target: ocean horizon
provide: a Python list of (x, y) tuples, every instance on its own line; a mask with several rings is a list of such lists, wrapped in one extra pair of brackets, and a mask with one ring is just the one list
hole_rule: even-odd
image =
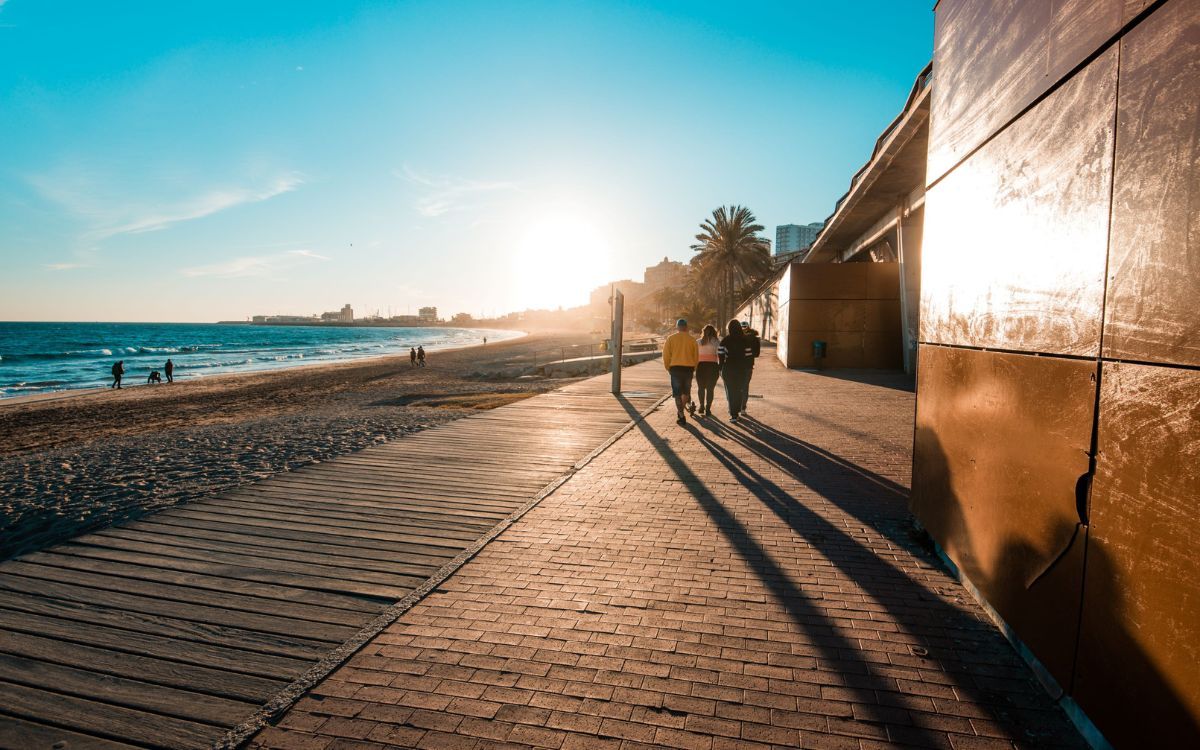
[(0, 400), (21, 396), (106, 386), (111, 382), (112, 363), (124, 360), (126, 384), (144, 383), (152, 370), (162, 371), (167, 358), (172, 359), (177, 380), (219, 374), (272, 370), (307, 364), (338, 362), (407, 352), (410, 347), (422, 346), (429, 352), (479, 344), (485, 337), (494, 342), (522, 336), (519, 331), (466, 328), (430, 327), (392, 328), (288, 325), (284, 326), (208, 323), (0, 322)]

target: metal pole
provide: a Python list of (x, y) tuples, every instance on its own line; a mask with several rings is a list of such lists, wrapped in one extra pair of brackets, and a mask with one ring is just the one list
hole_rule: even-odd
[(617, 288), (613, 294), (613, 313), (612, 336), (613, 357), (612, 364), (612, 394), (621, 395), (621, 360), (623, 345), (623, 293)]

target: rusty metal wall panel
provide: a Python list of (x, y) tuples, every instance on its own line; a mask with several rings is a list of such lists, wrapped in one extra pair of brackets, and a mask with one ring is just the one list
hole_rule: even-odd
[(896, 299), (886, 299), (884, 300), (867, 300), (863, 302), (864, 317), (862, 330), (866, 332), (872, 332), (894, 334), (902, 339), (903, 328), (900, 309), (900, 301)]
[[(865, 367), (864, 344), (864, 334), (860, 332), (843, 332), (828, 330), (805, 330), (792, 328), (789, 332), (790, 358), (794, 367), (811, 368), (819, 366), (824, 369), (857, 368)], [(812, 345), (817, 339), (827, 343), (825, 359), (818, 364), (812, 356)]]
[(1116, 34), (1123, 22), (1137, 13), (1125, 0), (945, 0), (937, 5), (935, 21), (934, 83), (932, 93), (929, 155), (927, 183), (933, 183)]
[(1097, 471), (1092, 494), (1083, 617), (1074, 697), (1115, 747), (1200, 748), (1200, 554), (1200, 372), (1166, 367), (1105, 363), (1102, 376)]
[(1052, 0), (1051, 18), (1047, 36), (1047, 67), (1040, 93), (1060, 80), (1116, 34), (1120, 29), (1124, 20), (1125, 0)]
[(933, 183), (1034, 99), (1045, 69), (1044, 58), (1039, 52), (1044, 48), (1051, 15), (1051, 3), (1020, 0), (941, 0), (936, 9), (927, 183)]
[(1095, 362), (921, 345), (919, 355), (912, 511), (954, 561), (1062, 685), (1069, 685), (1082, 581), (1083, 538), (1078, 532), (1077, 482), (1087, 471), (1096, 392)]
[(1192, 0), (1172, 0), (1131, 30), (1122, 40), (1108, 296), (1105, 326), (1105, 357), (1200, 366), (1200, 318), (1195, 309), (1200, 296), (1200, 95), (1200, 4)]
[(867, 283), (866, 298), (874, 300), (898, 300), (900, 288), (899, 280), (900, 266), (899, 262), (876, 262), (867, 264)]
[(901, 333), (897, 328), (885, 331), (868, 331), (863, 334), (863, 367), (875, 369), (891, 369), (900, 370), (904, 368), (903, 355), (903, 339)]
[(1090, 356), (1098, 356), (1112, 166), (1113, 118), (1115, 113), (1117, 52), (1114, 46), (967, 160), (927, 193), (922, 261), (920, 326), (922, 342)]
[(865, 330), (866, 310), (866, 302), (861, 300), (793, 300), (790, 305), (790, 326), (798, 330), (822, 330), (860, 332)]
[(802, 263), (792, 265), (792, 278), (791, 299), (807, 299), (811, 300), (834, 299), (859, 300), (867, 299), (867, 263)]

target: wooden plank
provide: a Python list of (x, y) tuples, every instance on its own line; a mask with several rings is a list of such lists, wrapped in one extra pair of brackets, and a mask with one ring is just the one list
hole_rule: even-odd
[(252, 676), (219, 669), (137, 655), (45, 638), (13, 631), (0, 632), (0, 652), (63, 665), (235, 699), (251, 701), (265, 701), (286, 685), (285, 681)]
[[(193, 530), (189, 535), (178, 535), (179, 531), (190, 531), (169, 526), (157, 527), (148, 526), (133, 532), (123, 529), (114, 529), (87, 536), (87, 544), (94, 548), (124, 549), (145, 552), (170, 558), (230, 566), (232, 575), (244, 575), (251, 580), (260, 580), (302, 587), (326, 566), (332, 571), (340, 567), (389, 574), (389, 580), (396, 580), (394, 576), (407, 575), (422, 580), (439, 567), (438, 563), (449, 558), (411, 555), (406, 557), (421, 561), (414, 564), (398, 559), (396, 563), (388, 562), (389, 552), (309, 543), (301, 551), (284, 541), (268, 538)], [(349, 592), (350, 587), (344, 586), (342, 590), (364, 599), (386, 602), (394, 601), (394, 597), (375, 597), (359, 592)], [(291, 574), (289, 563), (303, 563), (300, 574)]]
[(238, 718), (254, 710), (256, 704), (172, 688), (4, 654), (0, 654), (0, 681), (37, 688), (50, 692), (87, 697), (102, 697), (103, 702), (125, 707), (222, 727), (229, 727), (236, 723)]
[(232, 611), (164, 599), (126, 594), (41, 579), (2, 573), (0, 577), (0, 589), (41, 595), (85, 603), (95, 603), (150, 614), (163, 615), (200, 622), (220, 624), (282, 635), (297, 635), (339, 644), (355, 632), (354, 628), (237, 611)]
[(21, 633), (89, 646), (106, 650), (223, 669), (230, 672), (277, 680), (289, 680), (309, 665), (306, 660), (241, 651), (227, 646), (196, 643), (181, 645), (180, 641), (169, 637), (128, 631), (99, 625), (81, 628), (77, 621), (59, 619), (37, 614), (0, 609), (0, 625), (10, 633)]
[(325, 513), (338, 513), (358, 519), (394, 519), (399, 517), (411, 522), (422, 522), (448, 524), (481, 529), (481, 533), (495, 524), (504, 515), (499, 513), (475, 514), (475, 518), (458, 515), (451, 516), (443, 512), (430, 510), (414, 502), (410, 510), (399, 504), (387, 501), (379, 502), (350, 500), (343, 497), (336, 500), (316, 499), (290, 493), (281, 495), (271, 494), (257, 494), (252, 499), (239, 495), (231, 495), (215, 498), (210, 502), (222, 502), (230, 504), (253, 504), (292, 509), (296, 512), (316, 514)]
[(328, 649), (327, 643), (300, 638), (259, 633), (240, 629), (125, 611), (102, 606), (0, 591), (0, 608), (21, 612), (39, 614), (63, 620), (74, 620), (82, 627), (109, 626), (118, 629), (163, 636), (177, 640), (217, 645), (236, 650), (290, 657), (310, 661), (318, 657)]
[(274, 527), (268, 524), (239, 524), (201, 518), (195, 518), (173, 513), (153, 517), (157, 525), (167, 525), (177, 527), (203, 529), (240, 534), (257, 535), (300, 542), (316, 542), (370, 549), (415, 550), (434, 556), (451, 557), (465, 545), (457, 546), (449, 544), (434, 545), (413, 540), (367, 538), (353, 535), (325, 533), (313, 531)]
[(157, 747), (185, 750), (208, 748), (224, 731), (219, 728), (164, 716), (150, 716), (139, 711), (8, 683), (0, 682), (0, 703), (8, 713), (27, 718), (53, 717), (55, 722), (72, 729), (107, 737), (117, 737)]
[(39, 750), (52, 748), (58, 750), (132, 750), (135, 746), (112, 740), (81, 734), (64, 729), (0, 714), (0, 750)]
[[(360, 537), (362, 532), (378, 535), (392, 535), (406, 538), (415, 535), (424, 535), (441, 540), (456, 540), (455, 546), (462, 547), (478, 537), (479, 533), (463, 529), (460, 525), (443, 524), (435, 526), (427, 524), (417, 525), (407, 523), (402, 519), (395, 519), (390, 523), (356, 520), (345, 514), (326, 514), (312, 515), (282, 510), (274, 507), (247, 503), (224, 503), (220, 504), (191, 504), (179, 514), (188, 517), (235, 519), (243, 523), (262, 523), (273, 526), (281, 525), (288, 528), (331, 530), (326, 533), (337, 533)], [(367, 538), (387, 538), (382, 536), (373, 536)]]
[[(91, 567), (102, 564), (87, 558), (49, 553), (36, 553), (37, 560), (22, 560), (5, 567), (5, 574), (35, 578), (80, 586), (101, 591), (135, 595), (182, 603), (189, 606), (204, 606), (234, 613), (262, 614), (291, 620), (354, 628), (360, 625), (363, 616), (343, 610), (231, 593), (226, 593), (149, 580), (142, 580), (90, 571)], [(51, 560), (56, 564), (44, 564), (39, 560)]]
[[(77, 750), (90, 746), (113, 750), (120, 740), (141, 746), (204, 747), (347, 638), (522, 505), (626, 423), (655, 398), (613, 399), (603, 376), (333, 460), (292, 471), (102, 531), (0, 565), (0, 745), (30, 747), (64, 741)], [(659, 389), (666, 376), (634, 367), (626, 382), (653, 381)]]
[[(324, 556), (312, 556), (304, 565), (274, 558), (249, 556), (244, 552), (234, 553), (205, 552), (211, 547), (196, 544), (186, 553), (180, 552), (179, 557), (208, 560), (212, 562), (248, 565), (253, 564), (256, 568), (275, 571), (290, 576), (285, 580), (276, 581), (291, 586), (365, 595), (388, 601), (399, 600), (428, 576), (366, 570), (365, 565)], [(214, 527), (222, 531), (230, 527), (221, 524), (193, 522), (193, 526), (161, 525), (184, 539), (193, 528), (197, 533), (195, 538), (202, 538), (199, 533)], [(295, 534), (262, 527), (253, 528), (278, 540), (302, 541), (307, 545), (311, 540), (304, 539), (296, 540)], [(444, 550), (440, 559), (449, 560), (457, 550)]]
[(54, 548), (54, 553), (44, 553), (44, 556), (22, 558), (30, 561), (53, 564), (57, 554), (88, 558), (91, 570), (102, 573), (172, 583), (199, 588), (226, 591), (288, 601), (300, 602), (356, 613), (355, 621), (360, 621), (362, 612), (371, 612), (383, 609), (386, 605), (377, 599), (324, 592), (295, 586), (260, 582), (241, 576), (253, 576), (256, 568), (243, 568), (231, 565), (204, 565), (182, 561), (176, 557), (130, 552), (71, 543)]

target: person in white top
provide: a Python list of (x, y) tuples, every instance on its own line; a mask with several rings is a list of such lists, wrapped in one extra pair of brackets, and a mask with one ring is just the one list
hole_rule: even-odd
[(710, 324), (703, 328), (701, 339), (698, 343), (699, 359), (696, 371), (696, 379), (699, 393), (698, 398), (700, 406), (699, 412), (702, 416), (710, 414), (715, 392), (715, 388), (720, 372), (719, 347), (719, 336), (715, 327)]

